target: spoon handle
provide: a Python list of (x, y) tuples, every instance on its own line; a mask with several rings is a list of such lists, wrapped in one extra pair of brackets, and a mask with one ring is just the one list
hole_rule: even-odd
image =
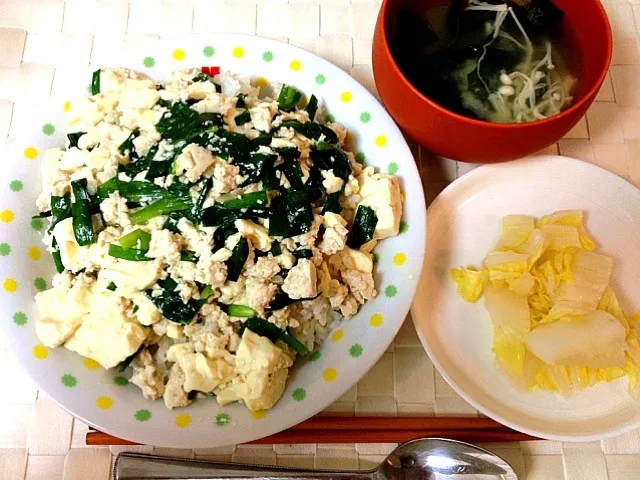
[(304, 480), (372, 480), (374, 476), (374, 471), (318, 471), (279, 467), (211, 462), (182, 459), (177, 459), (128, 453), (122, 453), (117, 457), (113, 473), (114, 480), (153, 480), (170, 479), (189, 480), (246, 479), (252, 479), (277, 480), (294, 478)]

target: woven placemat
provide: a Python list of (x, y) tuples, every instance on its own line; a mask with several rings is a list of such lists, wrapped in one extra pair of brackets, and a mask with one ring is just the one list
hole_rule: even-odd
[[(266, 36), (294, 44), (319, 54), (338, 65), (375, 93), (371, 64), (371, 40), (380, 0), (209, 0), (183, 1), (123, 0), (15, 1), (1, 0), (0, 11), (0, 147), (6, 153), (17, 133), (28, 123), (32, 111), (65, 83), (65, 69), (107, 62), (110, 44), (124, 39), (130, 42), (194, 32), (229, 31)], [(108, 479), (114, 455), (123, 450), (167, 455), (319, 468), (367, 468), (381, 461), (395, 444), (298, 445), (258, 445), (196, 450), (175, 450), (146, 446), (124, 447), (84, 447), (86, 426), (58, 408), (27, 379), (9, 353), (4, 339), (0, 339), (0, 386), (0, 479), (12, 480)], [(638, 43), (640, 4), (638, 0), (605, 1), (614, 32), (613, 65), (599, 96), (585, 118), (563, 139), (546, 153), (559, 153), (603, 166), (640, 187), (640, 54)], [(409, 319), (383, 358), (360, 382), (326, 411), (331, 415), (405, 415), (478, 416), (478, 412), (459, 397), (435, 371), (424, 352)], [(580, 444), (553, 442), (522, 442), (487, 446), (511, 462), (523, 480), (636, 480), (640, 478), (640, 430), (610, 440)], [(475, 166), (436, 159), (416, 146), (412, 146), (424, 183), (428, 203), (449, 183)]]

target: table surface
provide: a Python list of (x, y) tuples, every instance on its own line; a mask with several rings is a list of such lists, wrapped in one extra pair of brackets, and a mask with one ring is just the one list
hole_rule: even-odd
[[(338, 65), (375, 93), (369, 48), (380, 0), (134, 0), (0, 1), (0, 152), (6, 152), (33, 110), (59, 88), (56, 67), (100, 65), (112, 42), (141, 40), (197, 32), (228, 31), (260, 35), (288, 42), (315, 52)], [(149, 447), (86, 447), (83, 442), (87, 427), (54, 405), (22, 372), (8, 350), (5, 339), (0, 337), (0, 475), (0, 479), (56, 480), (89, 478), (107, 480), (115, 455), (122, 450), (207, 459), (217, 459), (316, 468), (367, 468), (379, 463), (395, 444), (378, 444), (242, 446), (215, 449), (179, 450)], [(606, 0), (605, 5), (614, 29), (614, 53), (610, 73), (591, 110), (567, 136), (544, 152), (575, 157), (602, 166), (640, 187), (640, 0)], [(326, 411), (333, 415), (401, 415), (478, 416), (478, 412), (461, 399), (436, 372), (420, 345), (409, 318), (388, 351), (363, 379)], [(485, 445), (509, 461), (523, 480), (635, 480), (640, 478), (640, 430), (613, 439), (583, 444), (544, 441)], [(412, 145), (424, 183), (426, 202), (430, 202), (448, 183), (472, 169), (474, 165), (436, 159), (428, 153)]]

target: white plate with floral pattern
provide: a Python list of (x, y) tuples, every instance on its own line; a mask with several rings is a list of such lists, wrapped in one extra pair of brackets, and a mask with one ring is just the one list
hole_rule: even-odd
[(4, 184), (0, 188), (0, 299), (5, 318), (2, 328), (16, 356), (41, 389), (73, 415), (104, 432), (135, 442), (170, 447), (195, 448), (214, 447), (250, 441), (278, 432), (302, 421), (322, 410), (338, 399), (369, 370), (386, 350), (405, 318), (412, 300), (424, 257), (426, 234), (426, 215), (421, 180), (411, 153), (401, 133), (383, 108), (368, 91), (342, 70), (315, 55), (284, 43), (257, 37), (227, 34), (190, 36), (113, 48), (111, 65), (94, 65), (93, 68), (121, 66), (143, 72), (158, 80), (166, 80), (172, 70), (194, 66), (220, 66), (222, 70), (249, 76), (260, 82), (281, 82), (296, 86), (307, 95), (314, 94), (323, 100), (329, 114), (349, 130), (349, 149), (359, 152), (357, 158), (381, 171), (399, 175), (405, 198), (401, 235), (382, 241), (376, 250), (377, 268), (375, 277), (378, 297), (364, 306), (356, 316), (335, 326), (321, 349), (295, 364), (280, 402), (270, 411), (252, 412), (242, 405), (236, 404), (220, 407), (214, 399), (203, 399), (186, 408), (168, 411), (162, 401), (146, 401), (136, 386), (128, 384), (127, 375), (114, 370), (104, 370), (94, 362), (62, 348), (48, 349), (39, 343), (34, 326), (38, 314), (33, 297), (38, 291), (48, 288), (55, 270), (52, 262), (41, 241), (44, 222), (31, 218), (36, 212), (35, 201), (40, 189), (40, 162), (46, 149), (64, 144), (66, 116), (74, 99), (85, 93), (91, 78), (90, 70), (70, 76), (65, 96), (54, 101), (46, 116), (16, 142), (10, 161), (5, 162)]

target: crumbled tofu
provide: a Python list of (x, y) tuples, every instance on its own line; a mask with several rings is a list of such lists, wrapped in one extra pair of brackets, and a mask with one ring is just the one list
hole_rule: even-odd
[(212, 190), (215, 195), (219, 195), (231, 192), (233, 190), (237, 187), (238, 183), (239, 168), (237, 166), (227, 163), (224, 159), (220, 159), (214, 164), (213, 172), (214, 184)]
[(175, 172), (178, 174), (184, 174), (189, 181), (196, 182), (208, 168), (214, 164), (214, 158), (211, 152), (205, 148), (202, 147), (195, 144), (189, 144), (176, 159), (175, 164)]
[(275, 345), (268, 339), (254, 333), (246, 328), (236, 353), (235, 362), (237, 375), (225, 389), (216, 392), (219, 403), (224, 404), (229, 401), (242, 400), (250, 410), (265, 410), (270, 408), (279, 400), (284, 390), (289, 368), (292, 364), (292, 360), (282, 349)]
[(271, 248), (272, 240), (268, 233), (268, 229), (249, 220), (240, 219), (235, 221), (235, 226), (242, 235), (251, 241), (252, 246), (262, 251), (267, 251)]
[(130, 382), (138, 386), (142, 391), (144, 398), (152, 400), (158, 400), (164, 395), (165, 387), (165, 375), (155, 362), (147, 349), (144, 349), (135, 357), (131, 364), (133, 372)]
[(373, 271), (373, 258), (371, 254), (366, 253), (346, 247), (329, 258), (330, 264), (339, 270), (356, 270), (365, 273), (369, 273)]
[(188, 397), (188, 395), (184, 388), (185, 380), (185, 374), (184, 372), (178, 363), (174, 363), (169, 372), (168, 379), (163, 396), (163, 399), (166, 407), (170, 409), (188, 406), (191, 402)]
[(261, 278), (266, 280), (270, 279), (274, 276), (279, 273), (281, 269), (277, 259), (273, 257), (262, 256), (258, 259), (255, 264), (250, 267), (247, 271), (247, 276), (252, 277)]
[(105, 263), (106, 268), (100, 270), (98, 275), (100, 279), (108, 283), (113, 282), (120, 289), (133, 292), (143, 290), (154, 284), (160, 277), (162, 270), (162, 264), (159, 260), (153, 261), (132, 261), (112, 258), (114, 257), (109, 257), (108, 263)]
[(374, 233), (374, 239), (378, 240), (397, 235), (399, 231), (399, 227), (402, 214), (402, 201), (399, 183), (397, 177), (384, 174), (373, 174), (373, 168), (369, 167), (364, 169), (363, 173), (359, 176), (358, 181), (360, 185), (360, 191), (359, 193), (362, 198), (359, 205), (370, 206), (374, 211), (378, 219)]
[(307, 233), (303, 234), (293, 237), (294, 241), (299, 244), (300, 244), (302, 248), (309, 248), (314, 245), (319, 232), (320, 227), (323, 222), (323, 217), (319, 215), (315, 215), (309, 231)]
[(365, 301), (372, 300), (377, 295), (374, 285), (373, 275), (369, 272), (366, 273), (355, 270), (348, 270), (341, 273), (342, 279), (349, 289), (354, 298), (361, 304), (365, 303)]
[(116, 294), (102, 292), (92, 296), (91, 310), (90, 315), (86, 315), (81, 325), (65, 342), (66, 348), (96, 361), (106, 368), (113, 368), (129, 356), (136, 352), (148, 334), (148, 330), (126, 314), (129, 307), (128, 301)]
[(256, 129), (261, 131), (268, 132), (271, 130), (273, 116), (277, 111), (277, 106), (274, 108), (273, 102), (262, 102), (257, 105), (249, 109), (251, 117), (251, 121)]
[(35, 298), (40, 317), (36, 322), (35, 328), (39, 339), (47, 347), (54, 348), (64, 343), (80, 326), (84, 318), (91, 310), (91, 288), (87, 285), (81, 285), (68, 290), (54, 288), (37, 293)]
[(278, 290), (278, 285), (277, 285), (266, 280), (254, 277), (247, 277), (246, 284), (246, 296), (248, 305), (260, 315), (263, 316), (265, 307), (272, 301)]
[(350, 318), (357, 313), (359, 308), (359, 304), (355, 297), (349, 294), (345, 298), (339, 307), (342, 315), (346, 318)]
[(313, 297), (317, 294), (316, 283), (316, 266), (308, 259), (300, 259), (297, 264), (289, 272), (282, 286), (282, 290), (289, 295), (290, 298), (295, 299), (309, 298)]
[(204, 354), (195, 352), (191, 343), (172, 345), (167, 352), (167, 360), (179, 364), (184, 374), (184, 382), (183, 389), (187, 392), (195, 391), (208, 392), (212, 391), (219, 385), (231, 379), (234, 373), (234, 369), (233, 356), (229, 355), (225, 358), (221, 357), (212, 359), (206, 357)]
[(322, 170), (321, 172), (323, 179), (322, 183), (325, 189), (327, 194), (335, 193), (340, 191), (344, 185), (344, 181), (342, 178), (335, 176), (333, 170)]
[(72, 271), (76, 271), (82, 268), (83, 259), (89, 250), (88, 246), (80, 247), (77, 242), (73, 231), (72, 218), (67, 218), (56, 225), (53, 230), (53, 235), (59, 247), (61, 260), (65, 268)]
[(209, 358), (215, 358), (223, 355), (230, 339), (235, 333), (229, 322), (229, 317), (216, 304), (208, 304), (202, 307), (201, 314), (204, 320), (198, 323), (194, 322), (184, 327), (184, 334), (193, 345), (195, 352), (204, 354)]
[(344, 249), (346, 243), (346, 239), (349, 233), (346, 227), (346, 221), (339, 215), (327, 211), (323, 216), (323, 225), (326, 227), (321, 240), (318, 245), (318, 247), (323, 254), (332, 255)]
[(131, 301), (134, 307), (131, 314), (141, 325), (150, 326), (158, 322), (162, 319), (162, 315), (154, 303), (150, 300), (146, 294), (140, 292), (122, 291), (122, 287), (118, 287), (117, 293), (120, 294)]
[(326, 125), (333, 130), (336, 134), (338, 138), (340, 145), (343, 146), (345, 145), (347, 137), (347, 130), (342, 125), (335, 123), (330, 123)]
[(296, 261), (296, 257), (285, 247), (281, 245), (281, 254), (275, 257), (274, 257), (282, 268), (282, 269), (289, 270), (293, 267)]
[(126, 199), (122, 198), (117, 191), (110, 194), (109, 197), (100, 203), (100, 209), (103, 215), (103, 217), (107, 225), (116, 226), (127, 227), (131, 225), (129, 217), (129, 210), (126, 203)]
[(180, 261), (181, 251), (184, 245), (184, 237), (165, 229), (160, 230), (155, 230), (151, 232), (151, 239), (147, 256), (151, 258), (160, 258), (170, 265)]

